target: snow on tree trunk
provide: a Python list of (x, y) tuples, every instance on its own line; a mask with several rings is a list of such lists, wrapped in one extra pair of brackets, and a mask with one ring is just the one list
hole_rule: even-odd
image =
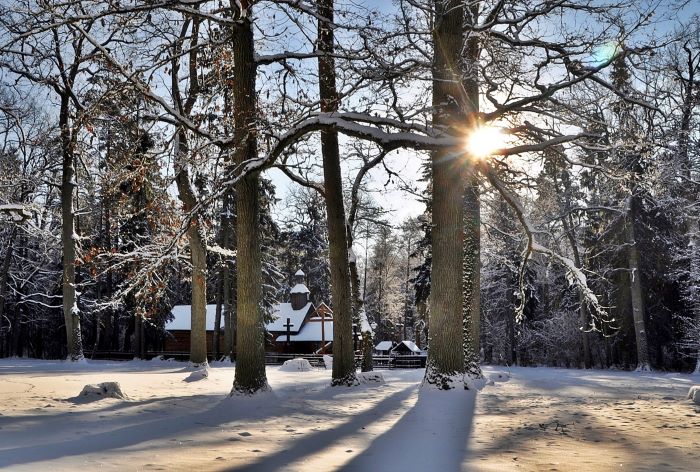
[[(323, 161), (324, 183), (329, 241), (329, 255), (331, 274), (331, 291), (334, 314), (333, 347), (334, 358), (332, 376), (332, 385), (357, 385), (354, 360), (352, 318), (351, 286), (348, 256), (348, 247), (338, 139), (337, 130), (323, 130), (321, 134), (321, 145)], [(318, 48), (324, 55), (319, 57), (319, 87), (321, 103), (321, 111), (330, 113), (338, 111), (338, 97), (336, 89), (335, 63), (332, 57), (334, 36), (330, 25), (333, 21), (334, 8), (333, 0), (321, 0), (317, 3), (319, 15), (324, 18), (318, 21)]]
[(77, 235), (75, 231), (75, 215), (73, 201), (76, 184), (74, 157), (74, 137), (70, 131), (69, 102), (70, 98), (67, 92), (61, 95), (61, 105), (59, 118), (63, 161), (62, 168), (61, 200), (62, 216), (62, 227), (61, 240), (63, 248), (63, 276), (62, 280), (63, 308), (67, 338), (67, 358), (74, 361), (83, 359), (83, 355), (81, 329), (76, 288), (76, 253)]
[[(429, 355), (423, 385), (445, 390), (455, 388), (457, 381), (461, 383), (464, 372), (462, 267), (463, 261), (463, 204), (464, 184), (460, 149), (447, 148), (433, 152), (431, 156), (433, 193), (432, 266), (431, 278)], [(457, 0), (435, 0), (435, 25), (433, 31), (434, 57), (433, 66), (433, 126), (439, 129), (466, 122), (461, 108), (463, 93), (461, 73), (464, 10), (461, 2)]]
[(637, 355), (637, 371), (650, 371), (651, 367), (649, 358), (647, 336), (644, 315), (644, 303), (642, 289), (641, 275), (638, 246), (636, 241), (633, 218), (630, 218), (626, 226), (626, 234), (628, 246), (628, 258), (629, 278), (633, 320), (635, 332)]
[[(239, 181), (236, 186), (237, 232), (237, 348), (235, 377), (231, 394), (249, 395), (270, 389), (267, 380), (265, 366), (265, 330), (261, 307), (262, 295), (262, 277), (259, 223), (259, 172), (252, 172)], [(254, 42), (251, 16), (239, 17), (232, 27), (233, 39), (234, 81), (233, 89), (234, 117), (235, 163), (239, 165), (257, 157), (256, 126), (256, 110)]]
[[(477, 170), (473, 167), (467, 178), (467, 187), (464, 200), (464, 237), (463, 294), (464, 298), (463, 307), (463, 344), (465, 367), (465, 375), (473, 379), (483, 378), (479, 364), (480, 306), (480, 269), (480, 213), (478, 179)], [(465, 386), (469, 383), (465, 381)]]

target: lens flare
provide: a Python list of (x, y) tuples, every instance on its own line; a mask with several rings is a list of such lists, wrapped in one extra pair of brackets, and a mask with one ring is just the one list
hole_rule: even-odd
[(620, 51), (620, 47), (618, 43), (612, 41), (606, 43), (603, 45), (598, 47), (594, 50), (592, 55), (593, 65), (597, 67), (603, 65), (609, 61)]
[(483, 125), (474, 129), (467, 135), (466, 142), (466, 149), (471, 156), (478, 159), (486, 158), (498, 150), (506, 147), (506, 137), (501, 128)]

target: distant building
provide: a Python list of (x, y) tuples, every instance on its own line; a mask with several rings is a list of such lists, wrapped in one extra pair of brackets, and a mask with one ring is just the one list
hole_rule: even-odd
[(423, 353), (417, 345), (411, 341), (405, 341), (405, 340), (394, 346), (391, 350), (391, 355), (423, 355)]
[(294, 276), (294, 285), (290, 291), (290, 302), (280, 303), (275, 306), (273, 310), (274, 320), (266, 325), (266, 329), (270, 335), (270, 343), (267, 348), (272, 351), (284, 353), (309, 354), (324, 351), (328, 353), (332, 352), (333, 328), (333, 312), (325, 303), (321, 303), (316, 308), (309, 298), (310, 291), (305, 284), (305, 273), (300, 269)]
[(374, 348), (374, 355), (386, 356), (390, 355), (391, 351), (394, 347), (395, 343), (391, 341), (380, 341)]
[[(189, 353), (190, 349), (191, 327), (191, 305), (176, 305), (171, 309), (172, 320), (166, 323), (164, 328), (167, 333), (164, 342), (163, 351), (167, 353)], [(210, 353), (213, 346), (213, 341), (216, 309), (216, 305), (212, 304), (206, 306), (206, 327), (207, 349)], [(222, 316), (221, 322), (220, 339), (220, 346), (224, 346), (224, 320)]]
[[(327, 304), (322, 302), (315, 306), (310, 300), (310, 292), (305, 283), (305, 273), (301, 269), (295, 273), (289, 302), (279, 303), (273, 307), (273, 320), (265, 326), (268, 335), (266, 346), (266, 351), (295, 354), (332, 353), (333, 329), (333, 312)], [(172, 310), (173, 319), (164, 325), (167, 333), (164, 345), (164, 353), (189, 353), (191, 328), (191, 305), (176, 305)], [(214, 325), (216, 305), (207, 305), (206, 327), (207, 331), (207, 348), (210, 353), (213, 346)], [(359, 339), (362, 331), (372, 331), (364, 315), (360, 328), (355, 331)], [(224, 346), (224, 320), (222, 316), (220, 335), (220, 346)]]

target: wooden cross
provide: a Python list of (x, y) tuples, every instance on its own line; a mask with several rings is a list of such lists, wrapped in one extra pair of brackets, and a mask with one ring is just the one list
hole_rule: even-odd
[(286, 342), (288, 346), (290, 343), (290, 335), (291, 333), (290, 328), (295, 325), (291, 324), (291, 319), (289, 318), (287, 318), (287, 323), (282, 326), (286, 328)]

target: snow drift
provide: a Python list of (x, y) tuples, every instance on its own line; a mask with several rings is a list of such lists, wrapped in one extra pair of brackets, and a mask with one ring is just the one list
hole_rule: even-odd
[(299, 372), (312, 371), (313, 369), (311, 365), (308, 360), (301, 358), (295, 358), (285, 361), (284, 363), (279, 369), (280, 371), (289, 372)]

